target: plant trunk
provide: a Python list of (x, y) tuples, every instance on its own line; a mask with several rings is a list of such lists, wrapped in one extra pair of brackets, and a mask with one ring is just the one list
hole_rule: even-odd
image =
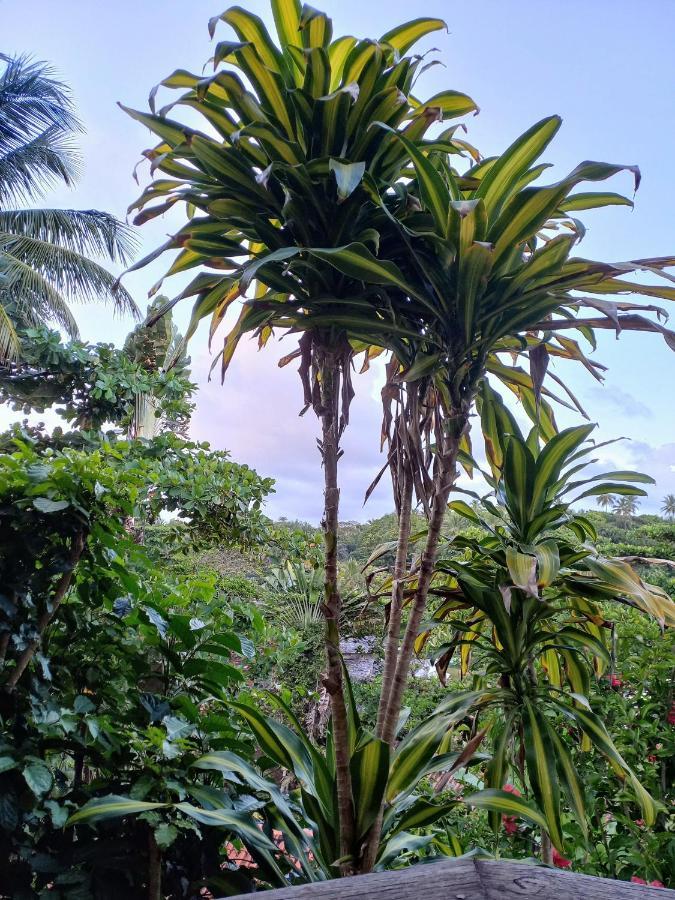
[(75, 569), (84, 550), (85, 544), (85, 536), (83, 532), (79, 532), (73, 537), (69, 562), (70, 568), (60, 578), (50, 603), (44, 610), (37, 621), (37, 629), (38, 635), (24, 650), (18, 659), (16, 665), (6, 683), (5, 690), (9, 693), (13, 692), (18, 682), (31, 661), (41, 641), (44, 632), (54, 618), (62, 601), (70, 588)]
[(551, 840), (547, 832), (542, 829), (541, 834), (541, 859), (544, 864), (552, 866), (553, 864), (553, 852)]
[(401, 504), (398, 525), (398, 539), (393, 574), (392, 592), (385, 648), (385, 655), (377, 719), (376, 734), (378, 738), (382, 736), (387, 708), (396, 668), (399, 646), (403, 602), (404, 580), (407, 573), (407, 563), (411, 525), (413, 482), (411, 475), (406, 467), (403, 474), (403, 482), (401, 492)]
[(336, 358), (328, 352), (323, 358), (321, 368), (321, 402), (322, 441), (321, 448), (324, 472), (324, 513), (322, 523), (325, 547), (324, 588), (325, 643), (327, 662), (327, 671), (323, 682), (330, 698), (335, 756), (340, 846), (340, 857), (346, 860), (340, 866), (341, 875), (353, 874), (354, 834), (354, 814), (350, 765), (350, 751), (347, 712), (345, 701), (339, 628), (341, 605), (338, 583), (337, 553), (339, 502), (338, 474), (339, 444), (339, 391), (340, 369)]
[[(383, 709), (381, 724), (378, 713), (378, 736), (393, 746), (405, 688), (407, 683), (415, 642), (426, 607), (429, 589), (434, 569), (449, 494), (456, 479), (456, 463), (460, 440), (468, 419), (468, 413), (451, 418), (451, 422), (455, 426), (452, 436), (445, 439), (434, 480), (434, 495), (426, 542), (420, 565), (418, 584), (403, 640), (398, 651), (394, 673), (387, 684), (383, 680), (380, 704)], [(381, 836), (383, 813), (382, 808), (364, 843), (359, 864), (359, 871), (364, 874), (371, 871), (375, 863)], [(406, 559), (411, 516), (407, 516)], [(401, 547), (401, 534), (397, 551), (397, 564), (399, 561), (398, 551)], [(400, 628), (401, 603), (398, 610)], [(391, 620), (388, 639), (391, 635)], [(398, 630), (395, 635), (398, 644)], [(394, 605), (392, 596), (392, 616)], [(411, 504), (405, 503), (409, 510)]]
[(162, 862), (161, 851), (156, 841), (152, 827), (148, 826), (148, 900), (161, 900)]
[(418, 577), (418, 583), (412, 608), (401, 645), (381, 736), (390, 746), (393, 742), (414, 650), (414, 646), (426, 607), (429, 588), (434, 569), (449, 494), (456, 478), (456, 460), (463, 426), (457, 435), (451, 438), (446, 438), (443, 452), (439, 459), (437, 472), (435, 478), (433, 505), (429, 522), (426, 544), (422, 555)]

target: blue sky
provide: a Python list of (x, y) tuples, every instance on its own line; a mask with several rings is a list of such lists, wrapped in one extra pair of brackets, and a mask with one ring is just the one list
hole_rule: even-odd
[[(634, 211), (618, 208), (583, 214), (588, 231), (580, 253), (609, 261), (675, 253), (675, 177), (675, 70), (671, 40), (675, 29), (675, 4), (666, 0), (567, 0), (563, 3), (510, 0), (475, 0), (470, 5), (429, 0), (413, 7), (395, 0), (316, 0), (334, 18), (335, 32), (374, 37), (414, 15), (439, 16), (449, 23), (449, 34), (434, 34), (424, 46), (438, 48), (443, 65), (430, 68), (417, 92), (430, 94), (447, 87), (471, 94), (482, 113), (467, 120), (469, 139), (487, 155), (500, 151), (535, 121), (554, 112), (563, 116), (563, 127), (546, 156), (560, 176), (585, 158), (640, 165), (643, 176)], [(154, 143), (150, 134), (116, 107), (116, 102), (145, 109), (150, 88), (179, 66), (199, 72), (212, 52), (206, 26), (209, 17), (223, 11), (215, 0), (118, 0), (114, 3), (93, 3), (87, 0), (0, 0), (0, 28), (3, 52), (23, 52), (51, 61), (72, 88), (86, 132), (80, 143), (86, 169), (77, 190), (52, 194), (51, 205), (106, 209), (122, 217), (139, 190), (131, 175), (142, 150)], [(296, 419), (301, 399), (296, 371), (276, 369), (276, 359), (291, 348), (288, 341), (258, 354), (252, 346), (245, 347), (223, 386), (206, 380), (210, 361), (202, 332), (193, 341), (194, 374), (201, 386), (192, 433), (277, 479), (277, 492), (269, 513), (317, 520), (321, 509), (321, 480), (314, 440), (318, 428), (310, 415)], [(601, 439), (623, 435), (632, 439), (608, 449), (600, 461), (610, 467), (635, 466), (658, 479), (642, 509), (655, 512), (664, 494), (675, 491), (675, 357), (657, 335), (623, 335), (619, 341), (604, 335), (595, 356), (610, 368), (603, 386), (568, 366), (558, 368), (585, 404)], [(371, 518), (391, 509), (386, 485), (362, 508), (363, 492), (379, 466), (379, 369), (358, 380), (351, 428), (344, 442), (342, 518)], [(80, 307), (76, 313), (85, 339), (120, 341), (131, 325), (103, 308)], [(153, 248), (176, 226), (177, 218), (166, 217), (138, 229), (143, 253)], [(140, 306), (168, 261), (131, 275), (126, 282)], [(247, 0), (246, 7), (268, 18), (266, 2)], [(612, 189), (630, 193), (628, 175), (615, 178)], [(561, 414), (561, 424), (574, 424), (576, 418)], [(216, 37), (228, 37), (224, 25)], [(148, 170), (138, 173), (143, 185)]]

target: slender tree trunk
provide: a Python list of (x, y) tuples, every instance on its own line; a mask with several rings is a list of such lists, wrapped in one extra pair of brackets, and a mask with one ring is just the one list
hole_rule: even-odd
[[(426, 542), (420, 565), (417, 588), (403, 639), (397, 654), (395, 670), (388, 684), (383, 683), (380, 703), (384, 710), (378, 735), (389, 744), (393, 745), (404, 693), (408, 678), (415, 642), (426, 607), (429, 589), (434, 569), (449, 494), (456, 479), (456, 462), (460, 440), (468, 419), (468, 411), (451, 419), (454, 428), (453, 434), (445, 440), (434, 481), (434, 495)], [(359, 872), (364, 873), (371, 871), (375, 863), (381, 835), (383, 812), (381, 808), (378, 818), (369, 832), (361, 853)], [(408, 518), (408, 539), (410, 525)]]
[(156, 841), (152, 827), (148, 826), (148, 900), (161, 900), (162, 895), (161, 891), (162, 867), (161, 851)]
[(83, 552), (85, 544), (85, 538), (84, 533), (80, 532), (73, 537), (69, 562), (70, 569), (60, 577), (55, 591), (49, 603), (38, 619), (37, 624), (38, 636), (27, 646), (19, 657), (16, 665), (6, 683), (5, 688), (6, 692), (13, 692), (18, 682), (31, 661), (41, 641), (44, 632), (54, 618), (61, 604), (71, 585), (75, 569)]
[(553, 865), (553, 850), (551, 840), (547, 832), (542, 829), (541, 832), (541, 858), (543, 863), (547, 865)]
[(324, 605), (327, 672), (323, 682), (330, 698), (335, 755), (340, 845), (340, 856), (351, 858), (340, 866), (342, 875), (353, 874), (354, 834), (354, 814), (350, 765), (350, 756), (347, 713), (344, 691), (339, 629), (341, 602), (338, 586), (337, 554), (339, 503), (338, 473), (339, 445), (339, 388), (340, 374), (339, 363), (333, 354), (326, 353), (321, 364), (322, 436), (321, 450), (324, 472), (324, 514), (322, 523), (325, 547), (325, 592)]
[(399, 648), (403, 601), (404, 581), (407, 571), (407, 563), (411, 525), (413, 481), (407, 467), (403, 471), (403, 482), (401, 492), (401, 502), (398, 526), (398, 539), (393, 574), (391, 601), (385, 647), (385, 654), (377, 721), (376, 732), (377, 737), (382, 737), (387, 708), (395, 674)]
[(418, 577), (418, 584), (410, 614), (401, 646), (382, 731), (382, 738), (392, 745), (414, 651), (414, 646), (426, 607), (429, 588), (434, 569), (449, 494), (456, 478), (456, 461), (461, 431), (457, 436), (446, 440), (446, 446), (439, 460), (435, 483), (434, 498), (428, 528), (426, 544), (422, 555)]

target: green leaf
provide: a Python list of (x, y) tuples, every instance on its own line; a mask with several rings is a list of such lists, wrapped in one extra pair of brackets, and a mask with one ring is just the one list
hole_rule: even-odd
[(271, 0), (272, 11), (278, 36), (282, 47), (286, 47), (289, 45), (297, 45), (299, 38), (299, 30), (301, 7), (299, 0)]
[(546, 830), (555, 846), (562, 852), (563, 846), (560, 818), (560, 789), (557, 774), (556, 758), (548, 727), (543, 715), (530, 701), (525, 700), (523, 718), (525, 756), (528, 776), (537, 804), (544, 814), (547, 824)]
[(23, 771), (23, 777), (31, 790), (37, 797), (41, 796), (51, 789), (53, 782), (53, 778), (49, 769), (45, 765), (38, 763), (27, 766)]
[(412, 828), (423, 828), (447, 816), (457, 805), (459, 801), (455, 800), (439, 804), (420, 798), (414, 802), (412, 806), (405, 811), (395, 827), (390, 833), (392, 837), (402, 831), (406, 831)]
[(70, 816), (66, 824), (70, 826), (83, 822), (93, 823), (98, 821), (130, 815), (157, 809), (166, 808), (172, 804), (165, 803), (157, 803), (133, 800), (127, 797), (112, 794), (90, 800), (74, 814)]
[(350, 277), (369, 283), (380, 284), (392, 284), (412, 296), (420, 297), (415, 287), (406, 281), (400, 269), (395, 263), (379, 259), (372, 254), (365, 244), (359, 243), (352, 243), (343, 247), (323, 249), (312, 249), (308, 251), (312, 255), (329, 263), (337, 269)]
[(462, 802), (475, 807), (492, 811), (504, 815), (508, 815), (526, 819), (548, 831), (548, 825), (546, 819), (539, 810), (523, 799), (503, 790), (494, 788), (488, 788), (464, 798)]
[(434, 95), (423, 103), (415, 112), (415, 115), (419, 114), (425, 110), (431, 108), (439, 108), (442, 112), (444, 118), (451, 118), (464, 115), (471, 112), (478, 112), (478, 107), (473, 99), (467, 95), (456, 91), (443, 91)]
[(447, 29), (447, 25), (442, 19), (424, 18), (417, 18), (394, 28), (382, 35), (380, 42), (389, 44), (397, 50), (400, 55), (404, 55), (416, 42), (428, 34), (440, 30)]
[(558, 131), (562, 121), (559, 116), (551, 116), (538, 122), (516, 140), (490, 167), (482, 179), (475, 196), (483, 198), (491, 221), (495, 220), (501, 206), (513, 190), (517, 188), (518, 179), (523, 175), (540, 155)]
[(48, 498), (38, 497), (33, 500), (33, 506), (41, 512), (48, 513), (62, 511), (70, 506), (70, 502), (66, 500), (61, 500), (55, 501)]
[(379, 814), (389, 774), (389, 765), (390, 749), (388, 743), (376, 738), (370, 738), (356, 749), (350, 761), (350, 766), (356, 821), (357, 839), (361, 838), (369, 829)]

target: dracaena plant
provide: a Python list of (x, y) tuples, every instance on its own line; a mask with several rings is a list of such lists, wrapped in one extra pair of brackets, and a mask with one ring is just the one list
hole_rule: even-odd
[[(377, 261), (363, 244), (324, 254), (341, 271), (387, 285), (392, 293), (400, 292), (407, 321), (419, 323), (417, 335), (406, 341), (397, 380), (423, 384), (419, 393), (434, 434), (433, 471), (428, 490), (429, 530), (417, 577), (417, 590), (402, 640), (394, 633), (386, 648), (398, 658), (394, 667), (385, 665), (384, 708), (378, 733), (391, 740), (410, 666), (414, 644), (425, 609), (443, 518), (478, 386), (488, 371), (506, 372), (499, 355), (529, 352), (532, 371), (529, 381), (536, 401), (551, 352), (588, 362), (576, 343), (557, 332), (576, 328), (588, 337), (594, 328), (633, 327), (661, 332), (672, 347), (674, 336), (657, 321), (627, 311), (641, 308), (635, 303), (608, 303), (607, 294), (636, 293), (675, 299), (673, 286), (656, 284), (638, 285), (621, 278), (626, 272), (643, 269), (658, 274), (674, 263), (672, 257), (611, 264), (592, 261), (570, 255), (583, 230), (568, 212), (632, 201), (612, 193), (573, 193), (580, 183), (602, 181), (628, 168), (638, 181), (637, 168), (585, 161), (559, 182), (543, 186), (532, 185), (545, 167), (537, 161), (561, 125), (556, 115), (534, 125), (500, 156), (479, 163), (460, 176), (442, 147), (420, 146), (401, 133), (393, 137), (403, 144), (413, 163), (410, 182), (397, 185), (398, 205), (382, 203), (397, 226), (381, 244)], [(585, 306), (604, 313), (591, 319), (576, 315)], [(506, 380), (521, 394), (518, 371), (508, 373)], [(571, 233), (550, 237), (550, 233), (563, 227)], [(390, 627), (401, 620), (391, 614)]]
[[(138, 266), (170, 250), (179, 251), (167, 274), (201, 269), (193, 280), (165, 309), (184, 298), (196, 297), (188, 338), (204, 316), (211, 316), (211, 337), (233, 303), (256, 281), (255, 297), (244, 304), (219, 356), (224, 374), (243, 333), (256, 331), (262, 346), (277, 326), (302, 332), (298, 351), (288, 358), (299, 357), (305, 407), (312, 406), (323, 424), (320, 446), (324, 473), (325, 603), (327, 666), (325, 685), (330, 695), (335, 733), (343, 859), (353, 857), (354, 815), (346, 737), (346, 712), (338, 647), (341, 602), (337, 582), (338, 463), (340, 438), (347, 421), (352, 393), (350, 368), (355, 342), (362, 348), (378, 342), (398, 351), (403, 339), (417, 336), (419, 324), (400, 319), (387, 294), (367, 270), (368, 262), (380, 270), (375, 255), (390, 220), (378, 197), (387, 196), (409, 160), (407, 146), (394, 138), (398, 132), (419, 143), (434, 122), (476, 110), (473, 100), (457, 91), (445, 91), (422, 103), (411, 94), (414, 79), (425, 66), (421, 57), (407, 53), (420, 38), (445, 26), (439, 19), (418, 19), (390, 30), (378, 40), (359, 40), (350, 36), (333, 38), (331, 19), (311, 7), (277, 0), (271, 2), (279, 43), (274, 42), (260, 18), (236, 6), (210, 21), (211, 35), (221, 20), (232, 27), (238, 39), (219, 42), (214, 52), (215, 75), (205, 78), (179, 69), (161, 83), (166, 88), (186, 89), (177, 101), (155, 112), (155, 90), (151, 95), (151, 113), (127, 111), (159, 136), (161, 143), (145, 153), (161, 177), (153, 181), (132, 208), (140, 210), (137, 224), (185, 202), (189, 218), (179, 231)], [(345, 246), (356, 247), (350, 270), (332, 265), (332, 255)], [(475, 151), (448, 131), (442, 135), (444, 149), (458, 153)], [(181, 115), (188, 112), (202, 114), (205, 132), (182, 124)], [(391, 132), (375, 126), (385, 122)]]
[[(493, 708), (494, 755), (487, 769), (486, 791), (471, 798), (477, 805), (489, 808), (496, 826), (501, 814), (514, 815), (513, 798), (502, 790), (511, 770), (518, 772), (545, 820), (545, 830), (559, 850), (563, 849), (561, 813), (565, 802), (585, 834), (587, 823), (584, 788), (576, 772), (566, 741), (559, 736), (561, 723), (580, 735), (585, 749), (596, 746), (620, 777), (629, 781), (646, 822), (653, 822), (658, 808), (616, 748), (601, 719), (591, 709), (589, 701), (591, 672), (601, 675), (610, 664), (610, 653), (603, 635), (609, 629), (609, 602), (628, 604), (656, 618), (662, 625), (675, 623), (675, 603), (659, 588), (646, 584), (622, 561), (603, 559), (592, 546), (596, 536), (592, 523), (570, 507), (578, 499), (609, 493), (635, 497), (646, 493), (636, 485), (653, 480), (634, 471), (617, 471), (596, 475), (583, 473), (597, 445), (588, 441), (593, 425), (570, 428), (553, 437), (542, 450), (535, 428), (526, 439), (498, 397), (485, 385), (480, 400), (483, 423), (487, 425), (490, 471), (484, 474), (495, 493), (472, 507), (459, 499), (449, 506), (482, 530), (482, 536), (452, 539), (437, 565), (434, 589), (443, 599), (431, 618), (434, 624), (451, 627), (451, 639), (435, 650), (437, 672), (443, 680), (454, 654), (460, 655), (460, 673), (465, 676), (474, 659), (496, 686), (479, 713)], [(434, 632), (427, 627), (416, 640), (420, 652)]]

